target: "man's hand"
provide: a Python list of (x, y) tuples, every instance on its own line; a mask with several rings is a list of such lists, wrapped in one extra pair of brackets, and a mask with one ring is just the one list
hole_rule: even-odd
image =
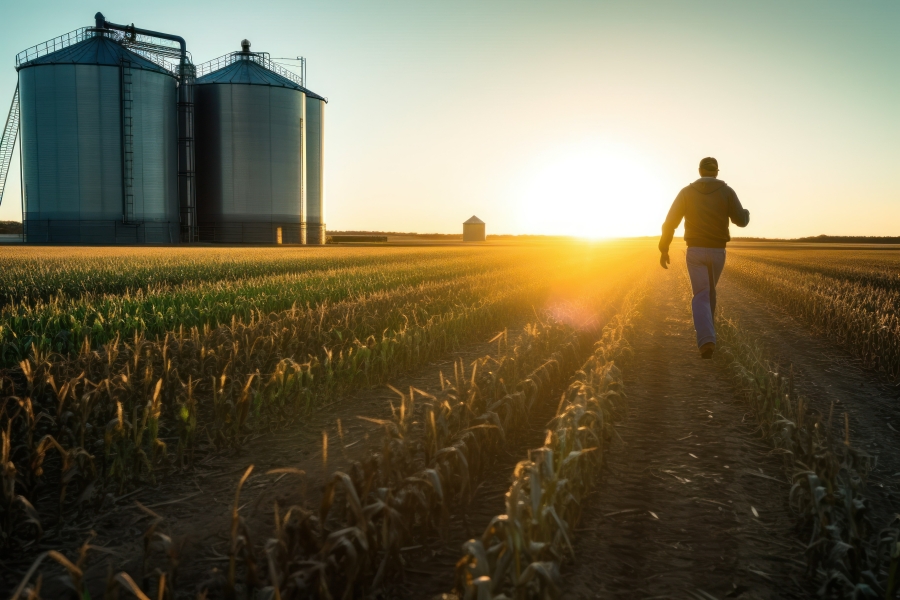
[(668, 269), (667, 265), (670, 264), (670, 259), (668, 253), (669, 252), (661, 252), (660, 261), (660, 266), (665, 269)]

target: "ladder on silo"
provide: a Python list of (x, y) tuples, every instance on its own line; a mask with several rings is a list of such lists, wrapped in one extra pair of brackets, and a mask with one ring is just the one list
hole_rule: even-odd
[(122, 140), (123, 196), (123, 223), (130, 223), (134, 221), (134, 145), (133, 122), (133, 80), (132, 63), (124, 58), (121, 63)]
[(17, 83), (13, 98), (6, 122), (0, 138), (0, 204), (2, 202), (5, 184), (12, 158), (15, 143), (19, 127), (20, 116), (19, 101), (19, 88)]

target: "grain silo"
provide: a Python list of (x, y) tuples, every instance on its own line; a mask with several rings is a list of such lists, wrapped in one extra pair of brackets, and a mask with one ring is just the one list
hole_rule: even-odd
[(326, 240), (325, 207), (324, 148), (324, 121), (326, 100), (321, 97), (307, 92), (306, 108), (307, 114), (307, 185), (306, 216), (308, 244), (324, 244)]
[[(138, 53), (125, 46), (145, 30), (130, 29), (130, 36), (105, 27), (104, 19), (98, 12), (96, 28), (84, 28), (22, 52), (17, 58), (20, 114), (24, 229), (27, 242), (76, 243), (171, 243), (179, 241), (177, 74), (149, 52)], [(183, 39), (180, 54), (184, 57)]]
[[(249, 41), (243, 40), (241, 51), (229, 54), (199, 66), (195, 92), (196, 103), (198, 215), (201, 240), (228, 243), (306, 243), (306, 205), (309, 174), (308, 159), (310, 146), (320, 155), (321, 140), (310, 145), (308, 129), (310, 100), (322, 99), (304, 88), (300, 77), (278, 66), (265, 53), (251, 52)], [(320, 140), (321, 111), (315, 111), (317, 141)], [(317, 171), (311, 175), (319, 191), (321, 179)]]
[(472, 216), (471, 218), (463, 223), (463, 241), (470, 242), (482, 242), (486, 240), (485, 223), (476, 216)]

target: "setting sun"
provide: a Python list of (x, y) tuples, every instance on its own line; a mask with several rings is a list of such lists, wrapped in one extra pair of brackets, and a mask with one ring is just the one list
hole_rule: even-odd
[(524, 178), (524, 187), (520, 192), (521, 210), (518, 216), (522, 230), (591, 238), (606, 238), (648, 234), (648, 218), (654, 225), (664, 217), (667, 201), (671, 200), (664, 192), (653, 167), (627, 146), (593, 142), (567, 148), (556, 153), (535, 169), (530, 177)]

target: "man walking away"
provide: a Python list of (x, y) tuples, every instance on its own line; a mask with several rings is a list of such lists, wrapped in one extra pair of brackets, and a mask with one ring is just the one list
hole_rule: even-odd
[(676, 229), (684, 218), (685, 224), (684, 239), (688, 247), (686, 260), (693, 293), (692, 310), (698, 345), (702, 359), (711, 359), (715, 349), (716, 337), (714, 326), (714, 318), (716, 303), (716, 285), (723, 270), (726, 256), (725, 247), (730, 238), (729, 229), (729, 220), (739, 227), (746, 227), (749, 222), (749, 211), (743, 208), (734, 190), (718, 178), (718, 164), (715, 158), (708, 157), (701, 160), (699, 168), (700, 178), (680, 191), (673, 203), (662, 227), (662, 235), (659, 244), (661, 266), (666, 269), (670, 262), (668, 251)]

